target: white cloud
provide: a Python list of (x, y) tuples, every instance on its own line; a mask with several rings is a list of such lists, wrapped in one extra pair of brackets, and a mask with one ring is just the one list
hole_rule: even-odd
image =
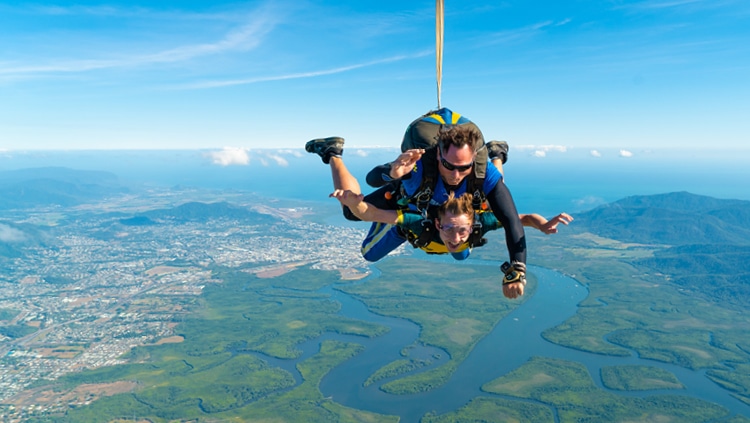
[(532, 156), (537, 157), (546, 157), (549, 152), (566, 153), (568, 149), (566, 146), (560, 145), (520, 145), (516, 146), (511, 146), (511, 150), (519, 150), (523, 151), (530, 150)]
[(621, 157), (628, 158), (633, 157), (633, 153), (627, 150), (620, 150), (619, 152), (619, 156)]
[(209, 157), (213, 164), (223, 166), (238, 165), (245, 166), (250, 164), (254, 160), (264, 167), (274, 164), (281, 167), (289, 167), (289, 161), (283, 155), (289, 155), (301, 158), (302, 154), (296, 151), (288, 149), (284, 149), (276, 151), (260, 150), (250, 150), (245, 148), (235, 147), (224, 147), (222, 150), (214, 151), (204, 154)]
[(288, 167), (289, 164), (287, 160), (279, 155), (269, 154), (268, 157), (274, 161), (276, 162), (276, 164), (282, 167)]
[(5, 242), (19, 242), (25, 240), (26, 236), (23, 232), (19, 230), (3, 224), (0, 224), (0, 241)]
[(207, 156), (211, 158), (213, 164), (224, 166), (237, 165), (248, 165), (250, 161), (250, 157), (247, 150), (242, 148), (226, 147), (223, 150), (217, 151), (207, 153)]
[(304, 156), (303, 155), (300, 150), (294, 149), (295, 150), (289, 149), (283, 149), (278, 151), (279, 154), (288, 155), (299, 158)]
[(602, 157), (602, 155), (599, 151), (595, 150), (591, 150), (590, 153), (591, 156), (594, 157)]
[(559, 152), (563, 153), (567, 152), (567, 147), (562, 145), (520, 145), (518, 146), (511, 146), (512, 149), (527, 150), (534, 150), (546, 152)]
[(366, 151), (361, 149), (359, 149), (355, 151), (354, 150), (353, 154), (360, 157), (366, 157), (370, 154)]
[(99, 58), (65, 59), (45, 64), (34, 64), (15, 66), (7, 66), (0, 62), (0, 75), (27, 77), (34, 75), (61, 73), (75, 73), (106, 69), (139, 67), (156, 64), (183, 62), (205, 56), (218, 54), (229, 51), (247, 51), (256, 48), (278, 24), (279, 19), (267, 10), (262, 8), (249, 16), (253, 17), (239, 27), (226, 33), (223, 38), (212, 42), (197, 44), (189, 44), (150, 53), (116, 58)]
[(567, 152), (567, 148), (566, 146), (558, 145), (546, 145), (544, 146), (540, 146), (546, 151), (554, 151), (563, 153)]
[(200, 89), (215, 88), (231, 86), (252, 84), (266, 82), (316, 77), (337, 74), (372, 66), (422, 57), (428, 54), (424, 52), (409, 56), (402, 55), (381, 59), (363, 63), (323, 70), (290, 74), (230, 80), (214, 81), (210, 81), (184, 85), (179, 88), (190, 89)]

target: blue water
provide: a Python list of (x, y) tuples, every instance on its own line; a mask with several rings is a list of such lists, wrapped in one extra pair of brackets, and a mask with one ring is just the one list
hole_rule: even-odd
[[(258, 354), (271, 364), (289, 371), (299, 384), (303, 381), (295, 365), (316, 353), (322, 341), (330, 339), (361, 344), (365, 350), (335, 368), (324, 377), (320, 384), (321, 391), (325, 397), (352, 408), (399, 416), (403, 423), (417, 423), (426, 412), (446, 413), (460, 408), (476, 397), (504, 397), (482, 391), (483, 385), (520, 367), (533, 357), (551, 357), (584, 364), (597, 387), (612, 394), (643, 398), (654, 395), (673, 395), (690, 396), (721, 405), (732, 414), (750, 417), (750, 407), (706, 378), (703, 370), (694, 371), (674, 365), (640, 358), (634, 353), (627, 357), (606, 356), (563, 347), (546, 341), (541, 335), (546, 329), (556, 326), (575, 313), (578, 305), (588, 294), (587, 290), (571, 278), (548, 269), (530, 266), (529, 270), (538, 278), (540, 288), (526, 302), (503, 319), (481, 340), (444, 385), (430, 391), (411, 395), (390, 395), (378, 389), (387, 379), (366, 387), (362, 385), (372, 373), (392, 361), (404, 358), (401, 354), (405, 347), (413, 347), (408, 354), (410, 358), (439, 357), (433, 364), (417, 371), (424, 371), (442, 364), (447, 360), (447, 353), (437, 348), (415, 344), (419, 336), (419, 327), (410, 321), (377, 315), (369, 311), (364, 304), (350, 296), (326, 287), (320, 291), (340, 303), (342, 315), (379, 324), (390, 328), (389, 332), (375, 339), (328, 333), (297, 346), (303, 353), (294, 360), (282, 360)], [(599, 376), (603, 366), (638, 365), (660, 367), (674, 374), (684, 386), (684, 389), (623, 392), (604, 387)], [(494, 263), (471, 260), (466, 265), (497, 265)], [(549, 405), (540, 404), (549, 407), (558, 423), (557, 409)], [(380, 276), (376, 267), (375, 272), (369, 279)], [(364, 280), (353, 283), (368, 283)]]
[[(545, 157), (533, 157), (529, 151), (515, 151), (511, 145), (510, 161), (505, 165), (506, 182), (515, 198), (519, 213), (535, 212), (547, 215), (564, 211), (572, 213), (585, 210), (632, 195), (645, 195), (682, 191), (715, 197), (750, 200), (750, 150), (721, 152), (671, 151), (634, 152), (633, 158), (619, 157), (617, 151), (600, 150), (602, 157), (593, 158), (587, 150), (571, 150), (565, 153), (551, 152)], [(87, 170), (106, 170), (118, 175), (124, 183), (242, 190), (253, 192), (265, 197), (307, 200), (334, 201), (327, 198), (332, 189), (329, 168), (316, 156), (308, 154), (300, 149), (283, 151), (265, 150), (249, 151), (250, 161), (247, 165), (221, 166), (212, 164), (207, 151), (191, 150), (163, 151), (104, 151), (0, 152), (0, 171), (24, 168), (58, 166)], [(361, 182), (365, 191), (364, 178), (370, 167), (391, 161), (397, 154), (395, 149), (353, 149), (345, 151), (344, 157), (351, 171)]]

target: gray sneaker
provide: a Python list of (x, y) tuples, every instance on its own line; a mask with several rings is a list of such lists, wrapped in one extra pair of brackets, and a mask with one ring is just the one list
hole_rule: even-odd
[(490, 160), (493, 160), (497, 158), (500, 158), (503, 165), (507, 162), (509, 147), (507, 141), (498, 141), (494, 140), (487, 143), (486, 146)]
[(329, 163), (331, 157), (341, 157), (343, 153), (344, 139), (340, 137), (327, 137), (329, 138), (314, 139), (307, 142), (305, 146), (305, 150), (310, 153), (318, 154), (322, 159), (325, 164)]

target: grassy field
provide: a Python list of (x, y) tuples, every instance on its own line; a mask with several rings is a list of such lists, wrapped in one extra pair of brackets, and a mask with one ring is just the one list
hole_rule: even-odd
[(716, 405), (693, 398), (677, 396), (657, 396), (645, 398), (636, 398), (614, 395), (601, 390), (595, 386), (586, 368), (578, 363), (546, 358), (534, 358), (525, 365), (507, 375), (486, 384), (483, 388), (487, 392), (534, 400), (554, 406), (558, 411), (561, 423), (586, 421), (627, 422), (695, 422), (718, 421), (729, 416), (726, 410)]
[[(558, 326), (544, 332), (545, 339), (564, 346), (606, 355), (629, 355), (633, 350), (641, 357), (678, 365), (692, 369), (706, 369), (709, 377), (732, 392), (742, 401), (750, 403), (750, 345), (746, 335), (750, 329), (750, 317), (741, 310), (724, 306), (720, 300), (712, 301), (670, 282), (677, 274), (667, 274), (660, 269), (641, 265), (639, 258), (646, 255), (644, 251), (656, 251), (666, 246), (660, 245), (627, 244), (585, 233), (556, 235), (549, 237), (527, 232), (529, 249), (529, 263), (540, 265), (570, 275), (585, 285), (591, 291), (575, 315)], [(496, 251), (484, 250), (478, 255), (488, 259), (498, 259)]]
[(603, 385), (609, 389), (627, 391), (645, 390), (666, 389), (680, 389), (685, 388), (673, 374), (665, 370), (656, 367), (646, 366), (628, 365), (626, 366), (609, 366), (601, 369), (601, 376)]

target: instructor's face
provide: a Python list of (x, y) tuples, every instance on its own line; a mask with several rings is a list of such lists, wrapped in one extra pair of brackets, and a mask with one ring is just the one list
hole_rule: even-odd
[(454, 186), (460, 184), (466, 176), (472, 172), (475, 155), (472, 147), (468, 145), (458, 147), (451, 145), (446, 153), (439, 149), (440, 153), (438, 159), (440, 163), (438, 167), (440, 175), (446, 184)]

